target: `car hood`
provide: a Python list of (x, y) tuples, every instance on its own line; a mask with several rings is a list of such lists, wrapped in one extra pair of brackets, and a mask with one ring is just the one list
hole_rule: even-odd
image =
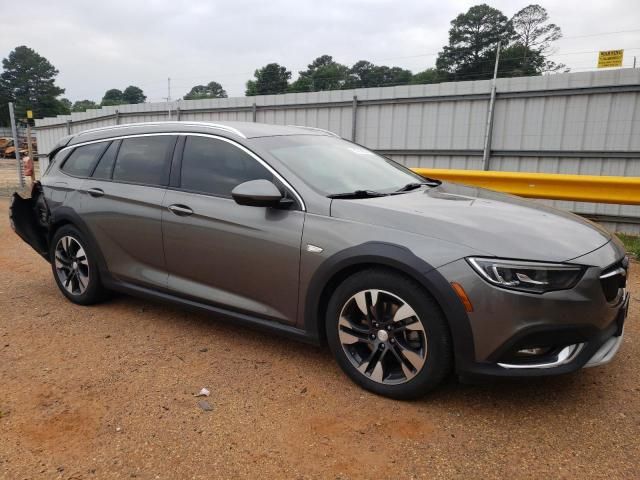
[(540, 203), (488, 190), (449, 183), (444, 183), (438, 187), (422, 189), (403, 194), (363, 199), (334, 199), (331, 205), (331, 216), (363, 223), (367, 223), (419, 234), (467, 246), (477, 251), (506, 258), (548, 261), (566, 261), (590, 252), (604, 245), (611, 239), (611, 235), (601, 227), (581, 217), (546, 206)]

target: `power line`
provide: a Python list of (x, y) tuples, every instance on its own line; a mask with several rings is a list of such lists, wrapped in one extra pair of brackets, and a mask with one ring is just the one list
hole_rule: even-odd
[(582, 38), (600, 36), (616, 34), (627, 33), (633, 33), (640, 32), (640, 29), (635, 29), (631, 30), (623, 30), (597, 33), (581, 35), (571, 36), (563, 36), (555, 41), (559, 41), (567, 39)]
[[(621, 30), (595, 33), (582, 35), (564, 36), (556, 41), (560, 41), (570, 39), (594, 37), (619, 34), (640, 32), (640, 29), (633, 29), (629, 30)], [(441, 52), (425, 53), (412, 55), (392, 57), (381, 58), (369, 60), (371, 63), (383, 61), (436, 56)], [(253, 75), (254, 71), (246, 72), (219, 72), (212, 76), (217, 78), (222, 77), (227, 77), (248, 76)], [(594, 53), (599, 53), (594, 49), (593, 51), (580, 51), (570, 52), (550, 53), (547, 57), (552, 57), (572, 55), (578, 55)], [(199, 83), (192, 77), (173, 77), (177, 80), (184, 80)], [(163, 83), (165, 82), (155, 81), (142, 84), (145, 88), (155, 84)], [(640, 47), (623, 48), (628, 51), (640, 50)], [(306, 67), (295, 67), (289, 71), (300, 71)], [(192, 88), (188, 86), (175, 85), (174, 88)], [(481, 60), (479, 63), (487, 62), (492, 64), (493, 60)], [(321, 80), (335, 77), (314, 77)], [(525, 57), (516, 57), (509, 60), (514, 60), (522, 59)]]

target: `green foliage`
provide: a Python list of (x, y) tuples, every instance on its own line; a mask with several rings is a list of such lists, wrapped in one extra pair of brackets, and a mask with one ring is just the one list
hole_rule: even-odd
[(128, 104), (134, 104), (145, 103), (146, 97), (143, 92), (139, 87), (130, 85), (122, 93), (122, 99), (123, 103)]
[[(4, 105), (11, 100), (15, 103), (16, 118), (25, 118), (27, 109), (33, 110), (35, 117), (55, 116), (64, 112), (64, 105), (56, 98), (66, 91), (56, 85), (55, 81), (58, 71), (49, 61), (27, 46), (18, 46), (2, 62), (4, 71), (0, 76), (0, 100)], [(8, 124), (8, 108), (4, 107), (0, 111), (2, 123)]]
[(349, 68), (334, 61), (331, 55), (322, 55), (309, 64), (307, 70), (299, 72), (299, 77), (291, 86), (289, 90), (295, 92), (333, 90), (343, 88), (349, 79)]
[[(539, 75), (545, 69), (545, 59), (539, 52), (530, 50), (518, 43), (512, 45), (501, 50), (499, 65), (499, 77), (511, 77)], [(490, 52), (486, 57), (488, 62), (495, 63), (495, 52)]]
[(436, 63), (437, 69), (451, 74), (452, 79), (461, 79), (466, 80), (491, 77), (493, 69), (490, 59), (491, 53), (495, 51), (498, 42), (502, 40), (505, 47), (514, 35), (513, 28), (507, 17), (500, 11), (485, 4), (481, 4), (470, 8), (466, 13), (459, 14), (451, 23), (451, 28), (449, 32), (449, 44), (439, 53)]
[(59, 101), (61, 105), (62, 112), (60, 113), (64, 114), (68, 114), (71, 113), (72, 103), (69, 99), (65, 98), (61, 98)]
[(640, 236), (629, 235), (620, 233), (616, 236), (623, 242), (627, 251), (632, 254), (638, 259), (640, 259)]
[(362, 60), (355, 63), (349, 70), (349, 77), (345, 86), (348, 88), (361, 88), (381, 86), (406, 85), (412, 80), (412, 73), (408, 70), (398, 67), (378, 66), (368, 61)]
[(111, 89), (106, 91), (101, 102), (101, 106), (109, 106), (124, 104), (123, 93), (120, 89)]
[(248, 96), (285, 93), (289, 86), (289, 80), (291, 77), (291, 72), (284, 67), (276, 63), (271, 63), (261, 68), (254, 71), (255, 80), (251, 80), (247, 81), (245, 94)]
[(220, 84), (214, 81), (210, 81), (207, 85), (197, 85), (192, 88), (183, 98), (186, 100), (191, 100), (213, 98), (227, 98), (227, 93)]
[(81, 100), (75, 102), (72, 107), (72, 112), (83, 112), (87, 110), (88, 109), (95, 109), (99, 108), (99, 105), (94, 102), (90, 100)]
[(130, 85), (123, 91), (116, 89), (110, 89), (105, 92), (101, 102), (101, 106), (112, 106), (124, 104), (134, 104), (145, 103), (146, 97), (141, 89), (136, 86)]
[(425, 70), (417, 73), (412, 76), (409, 82), (411, 84), (426, 84), (439, 83), (447, 80), (447, 73), (439, 71), (435, 68), (429, 68)]
[(509, 20), (498, 10), (484, 4), (471, 7), (468, 11), (457, 16), (451, 23), (452, 27), (449, 32), (449, 44), (440, 52), (436, 64), (438, 70), (445, 73), (449, 80), (465, 80), (486, 79), (492, 77), (498, 41), (502, 41), (498, 77), (510, 77), (526, 75), (539, 75), (544, 72), (555, 71), (565, 68), (563, 64), (556, 64), (546, 59), (550, 51), (552, 42), (558, 40), (562, 35), (559, 26), (549, 22), (549, 16), (546, 10), (539, 5), (533, 4), (522, 9)]

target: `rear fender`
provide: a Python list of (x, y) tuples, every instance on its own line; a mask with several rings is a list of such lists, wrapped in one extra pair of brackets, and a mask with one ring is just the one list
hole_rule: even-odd
[(17, 192), (13, 194), (11, 202), (9, 215), (12, 228), (18, 235), (38, 253), (46, 259), (48, 259), (49, 245), (49, 224), (50, 212), (46, 202), (40, 182), (35, 182), (33, 186), (30, 198), (22, 198)]

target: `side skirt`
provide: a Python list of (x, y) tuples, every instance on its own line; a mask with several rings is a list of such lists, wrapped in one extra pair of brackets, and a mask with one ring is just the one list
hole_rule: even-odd
[(224, 320), (263, 331), (275, 333), (279, 335), (309, 344), (320, 346), (319, 340), (308, 332), (298, 328), (238, 312), (221, 307), (207, 304), (188, 299), (125, 282), (120, 282), (116, 280), (103, 278), (104, 286), (110, 289), (134, 296), (185, 307), (191, 310), (215, 314)]

